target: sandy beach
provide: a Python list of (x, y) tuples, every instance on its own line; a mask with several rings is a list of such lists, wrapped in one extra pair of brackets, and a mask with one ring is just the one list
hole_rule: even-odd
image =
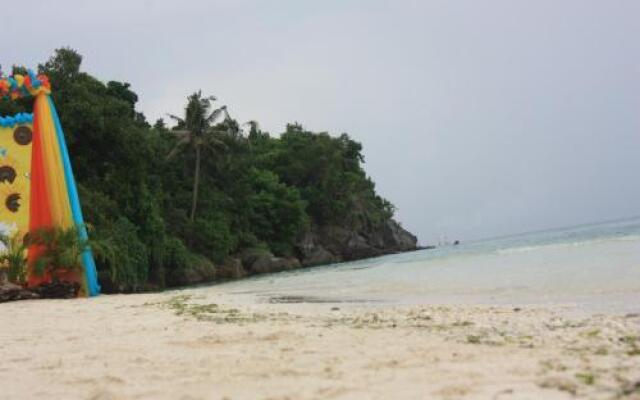
[(104, 295), (93, 299), (28, 301), (0, 304), (0, 399), (32, 399), (51, 398), (103, 400), (118, 399), (498, 399), (640, 398), (640, 315), (581, 315), (564, 308), (525, 308), (478, 306), (408, 306), (296, 303), (297, 299), (280, 299), (286, 303), (245, 304), (237, 296), (225, 294), (223, 287), (201, 288), (155, 294), (129, 295)]
[(57, 0), (7, 4), (2, 22), (5, 45), (0, 52), (0, 400), (640, 400), (640, 40), (640, 0), (508, 1), (215, 1)]

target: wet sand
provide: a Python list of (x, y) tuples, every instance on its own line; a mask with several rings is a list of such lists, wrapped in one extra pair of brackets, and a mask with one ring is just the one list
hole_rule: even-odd
[(305, 298), (275, 299), (273, 303), (247, 304), (220, 288), (203, 288), (152, 294), (101, 296), (95, 299), (28, 301), (0, 304), (0, 399), (274, 399), (571, 399), (575, 398), (610, 399), (621, 398), (640, 399), (640, 314), (581, 315), (563, 307), (425, 306), (394, 306), (377, 304), (301, 303)]

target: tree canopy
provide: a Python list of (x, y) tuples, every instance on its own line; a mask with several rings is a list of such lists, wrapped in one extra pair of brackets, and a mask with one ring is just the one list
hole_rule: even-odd
[[(261, 130), (255, 121), (242, 124), (232, 118), (224, 107), (212, 109), (212, 98), (203, 97), (198, 91), (187, 100), (185, 115), (177, 118), (177, 126), (169, 129), (162, 119), (151, 126), (136, 108), (138, 97), (127, 82), (102, 81), (81, 70), (82, 56), (72, 49), (61, 48), (38, 69), (48, 75), (53, 87), (53, 99), (61, 119), (79, 188), (85, 219), (98, 237), (112, 238), (117, 250), (117, 261), (99, 263), (100, 276), (110, 276), (119, 287), (137, 291), (150, 283), (161, 288), (176, 271), (186, 270), (205, 261), (213, 265), (246, 248), (263, 247), (278, 255), (295, 255), (296, 244), (309, 227), (326, 225), (367, 226), (381, 224), (393, 215), (393, 205), (376, 194), (374, 185), (363, 170), (362, 146), (345, 134), (336, 137), (306, 130), (299, 124), (289, 124), (285, 132), (274, 136)], [(0, 115), (29, 110), (29, 104), (0, 101)], [(203, 151), (177, 151), (181, 145), (188, 144)], [(194, 205), (197, 190), (197, 213)], [(194, 165), (199, 169), (194, 177)], [(215, 146), (216, 150), (204, 155)]]

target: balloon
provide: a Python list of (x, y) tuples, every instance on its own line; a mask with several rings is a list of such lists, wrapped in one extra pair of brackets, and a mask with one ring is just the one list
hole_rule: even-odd
[(32, 70), (28, 70), (26, 75), (18, 74), (11, 76), (0, 75), (0, 98), (17, 99), (25, 97), (36, 96), (40, 93), (51, 94), (49, 79), (45, 74), (36, 75)]

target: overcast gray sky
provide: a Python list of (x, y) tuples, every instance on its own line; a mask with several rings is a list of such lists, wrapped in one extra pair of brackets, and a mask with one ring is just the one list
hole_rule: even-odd
[(217, 96), (241, 122), (256, 118), (264, 129), (277, 134), (287, 122), (298, 121), (311, 130), (348, 133), (364, 145), (367, 172), (373, 177), (380, 193), (398, 206), (397, 218), (426, 244), (443, 235), (464, 240), (636, 215), (640, 212), (640, 0), (582, 0), (300, 1), (230, 1), (31, 0), (25, 14), (6, 10), (0, 40), (0, 64), (34, 65), (47, 59), (55, 48), (69, 45), (85, 56), (84, 69), (102, 79), (129, 81), (140, 97), (139, 109), (152, 121), (168, 112), (180, 113), (187, 95), (197, 89)]

